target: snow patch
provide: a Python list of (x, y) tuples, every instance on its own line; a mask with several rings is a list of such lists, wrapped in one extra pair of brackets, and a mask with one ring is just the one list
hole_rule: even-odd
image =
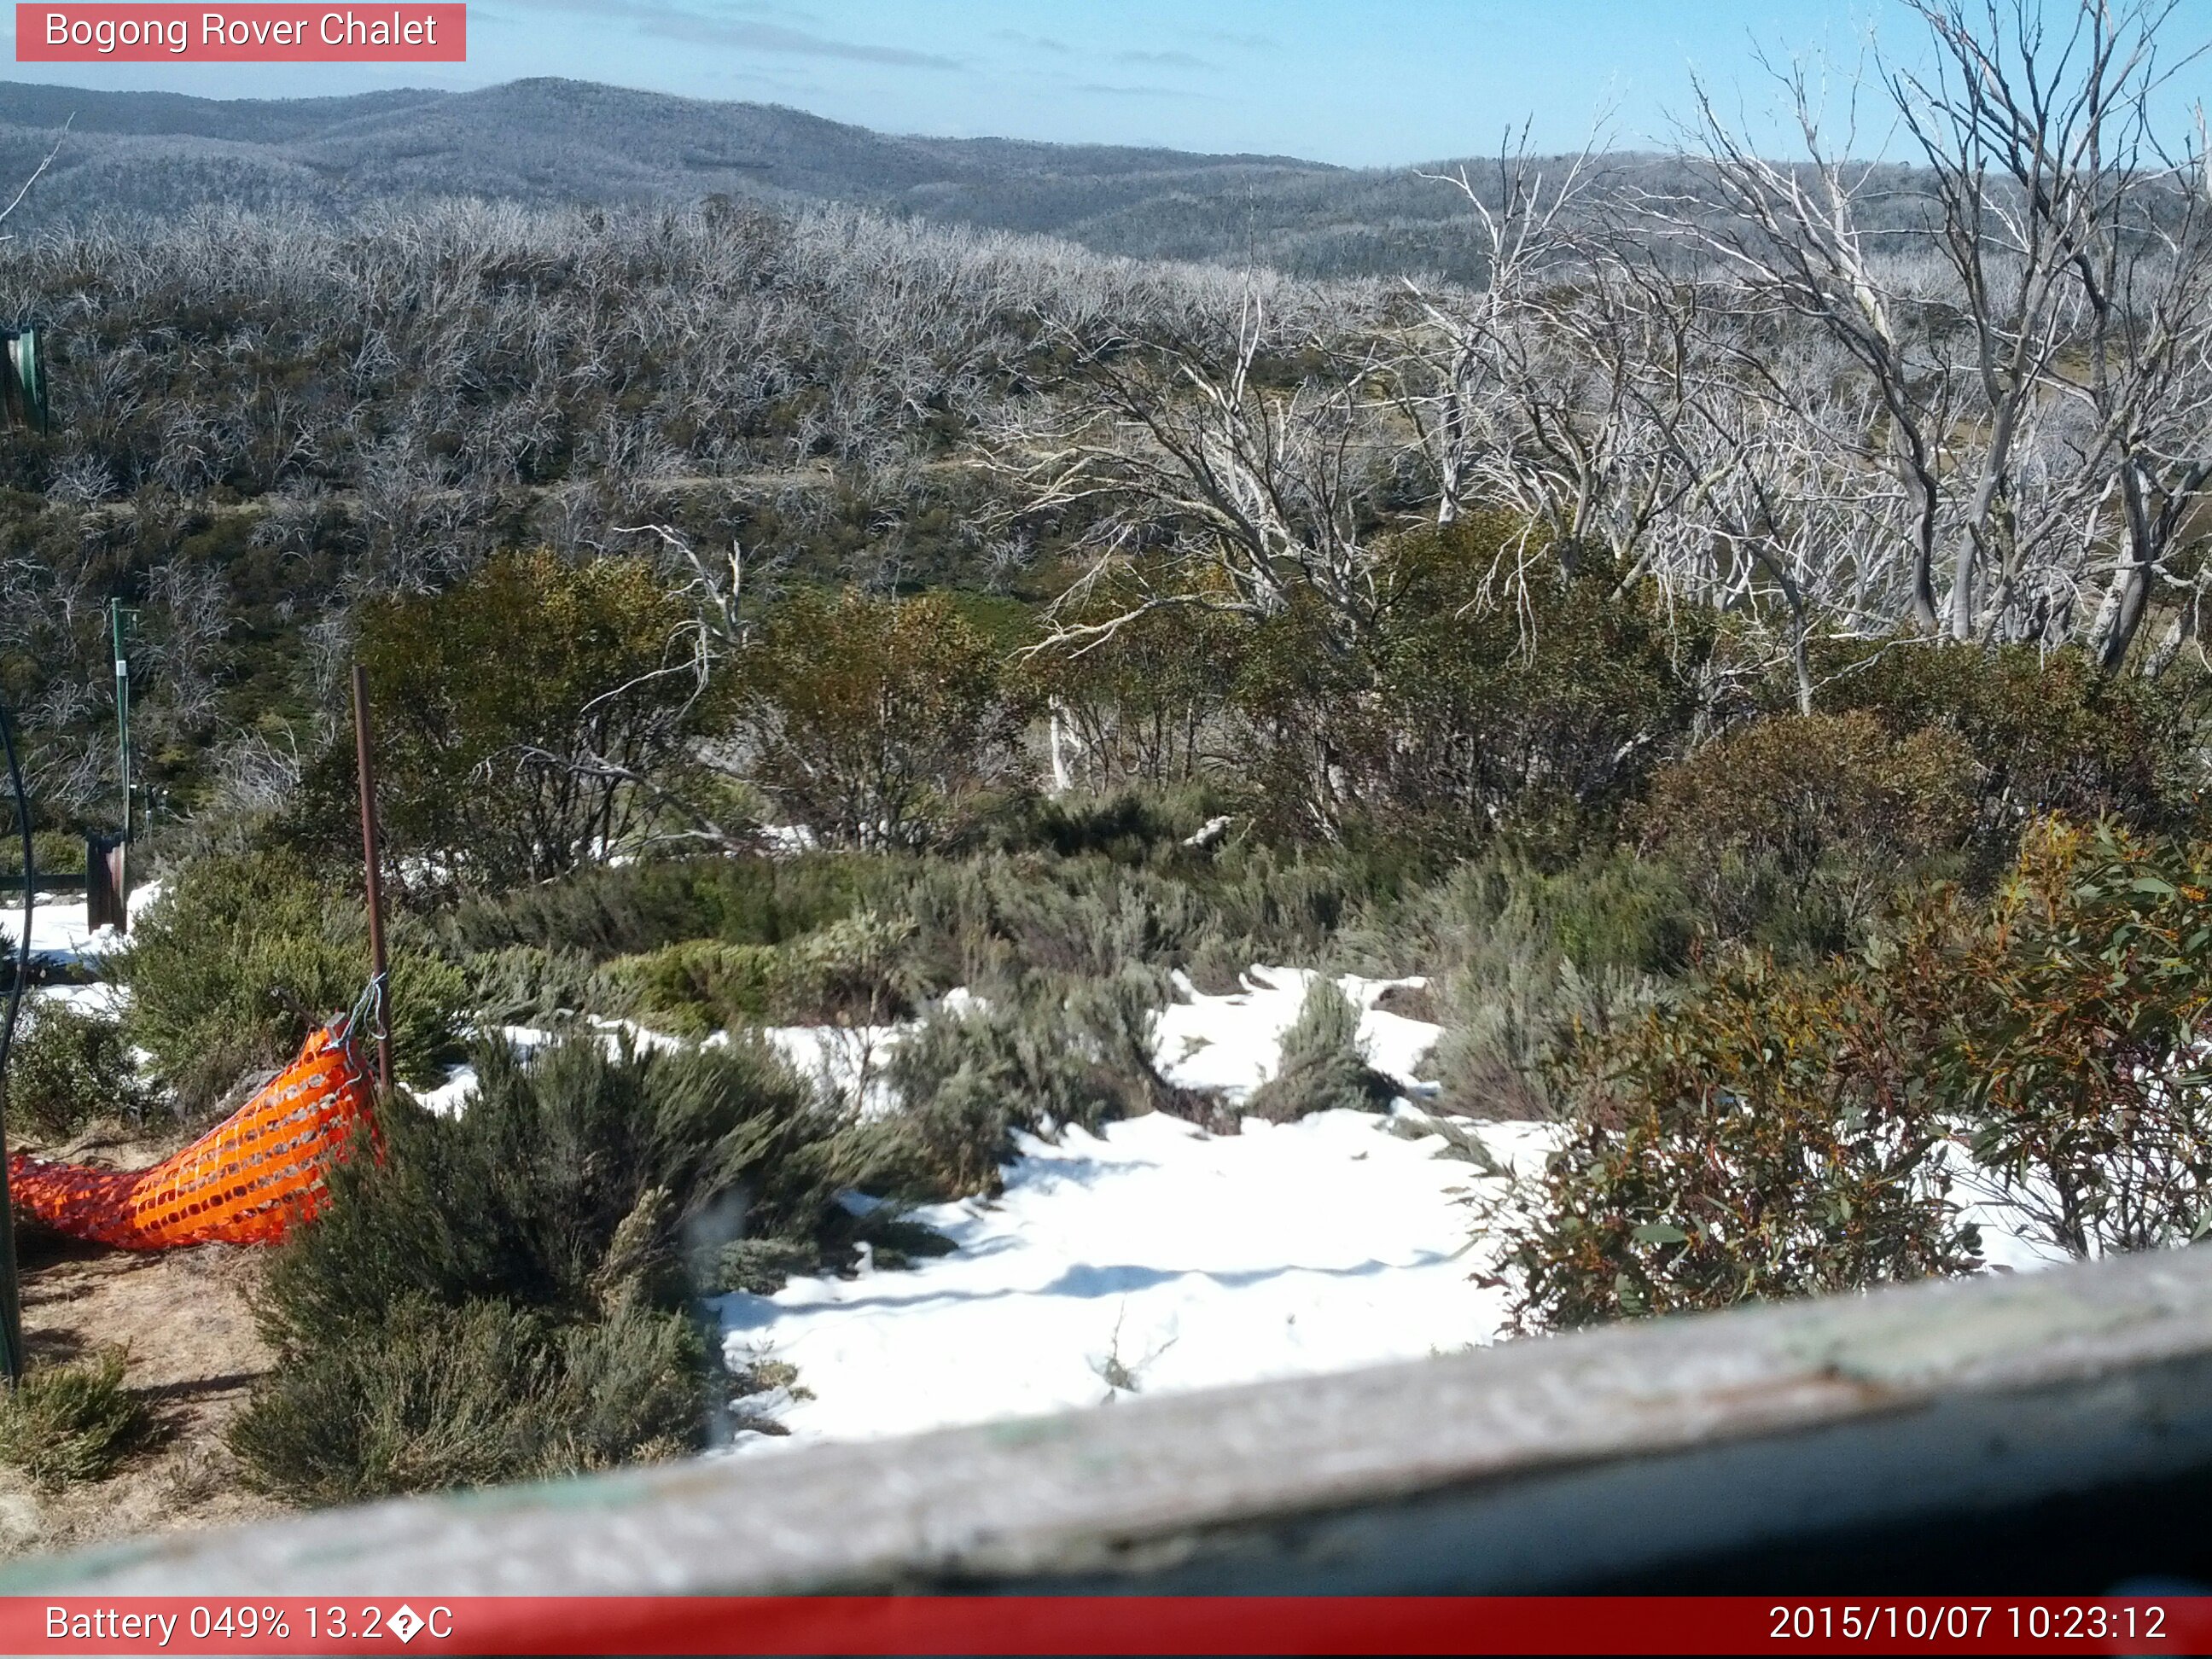
[[(128, 946), (129, 939), (112, 927), (91, 928), (88, 924), (84, 894), (56, 892), (34, 895), (30, 945), (33, 956), (60, 965), (96, 971), (104, 958)], [(13, 947), (21, 927), (21, 895), (0, 895), (0, 929)], [(162, 893), (163, 883), (156, 880), (134, 889), (128, 902), (128, 914), (133, 921)]]
[[(1100, 1136), (1072, 1127), (1054, 1144), (1024, 1135), (1001, 1198), (929, 1207), (915, 1217), (954, 1240), (957, 1251), (898, 1273), (795, 1279), (773, 1297), (734, 1294), (718, 1300), (733, 1368), (770, 1358), (793, 1364), (811, 1397), (743, 1401), (743, 1414), (772, 1418), (787, 1437), (740, 1436), (742, 1449), (865, 1438), (1102, 1404), (1121, 1394), (1164, 1392), (1332, 1370), (1462, 1349), (1497, 1340), (1507, 1298), (1484, 1246), (1469, 1243), (1468, 1192), (1497, 1183), (1465, 1162), (1443, 1158), (1441, 1137), (1401, 1138), (1374, 1115), (1336, 1110), (1280, 1127), (1248, 1119), (1237, 1136), (1210, 1136), (1185, 1121), (1157, 1114), (1109, 1125)], [(1541, 1164), (1550, 1126), (1512, 1124), (1479, 1127), (1502, 1164)]]
[[(1316, 972), (1255, 965), (1242, 976), (1244, 989), (1218, 997), (1199, 994), (1186, 975), (1175, 975), (1184, 998), (1162, 1012), (1155, 1030), (1155, 1054), (1167, 1081), (1188, 1088), (1220, 1092), (1234, 1103), (1244, 1100), (1279, 1066), (1282, 1036), (1297, 1018)], [(1369, 1064), (1400, 1082), (1411, 1097), (1434, 1093), (1434, 1086), (1419, 1082), (1419, 1073), (1443, 1033), (1443, 1027), (1377, 1009), (1376, 1002), (1392, 988), (1421, 988), (1423, 979), (1374, 980), (1346, 975), (1335, 981), (1361, 1014), (1359, 1031)]]

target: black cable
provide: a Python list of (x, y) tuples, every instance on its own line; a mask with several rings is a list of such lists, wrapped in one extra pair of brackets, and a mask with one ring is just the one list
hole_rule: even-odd
[[(28, 984), (32, 927), (35, 910), (34, 849), (29, 803), (9, 716), (4, 702), (0, 702), (0, 750), (4, 750), (9, 784), (15, 799), (22, 850), (22, 927), (4, 1020), (0, 1022), (0, 1101), (5, 1098), (6, 1070), (19, 1010)], [(12, 1203), (9, 1192), (4, 1119), (0, 1119), (0, 1369), (11, 1386), (21, 1380), (22, 1367)]]
[(28, 801), (9, 718), (4, 703), (0, 703), (0, 750), (4, 750), (9, 780), (15, 800), (22, 849), (23, 912), (21, 936), (18, 943), (15, 969), (11, 980), (5, 1018), (0, 1024), (0, 1083), (3, 1083), (18, 1012), (28, 980), (32, 924), (34, 914), (33, 873), (34, 848)]

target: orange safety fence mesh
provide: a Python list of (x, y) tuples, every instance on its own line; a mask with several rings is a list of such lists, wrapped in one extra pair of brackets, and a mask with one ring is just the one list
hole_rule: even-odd
[(14, 1156), (8, 1166), (15, 1212), (68, 1237), (127, 1249), (154, 1249), (204, 1243), (276, 1243), (320, 1210), (326, 1199), (325, 1172), (331, 1160), (345, 1156), (357, 1132), (376, 1133), (369, 1083), (348, 1020), (314, 1033), (290, 1066), (208, 1133), (158, 1164), (141, 1170), (106, 1170)]

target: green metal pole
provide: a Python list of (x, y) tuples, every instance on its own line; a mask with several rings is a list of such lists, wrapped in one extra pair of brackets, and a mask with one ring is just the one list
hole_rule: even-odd
[(125, 611), (118, 599), (111, 599), (111, 622), (116, 690), (119, 771), (123, 800), (122, 830), (126, 848), (134, 838), (134, 802), (130, 732), (130, 687), (128, 663), (125, 648)]

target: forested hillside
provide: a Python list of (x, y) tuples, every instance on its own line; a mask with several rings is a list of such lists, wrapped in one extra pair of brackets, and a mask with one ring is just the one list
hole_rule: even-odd
[[(578, 82), (536, 79), (465, 93), (398, 91), (342, 98), (234, 101), (0, 83), (0, 177), (28, 173), (66, 121), (73, 137), (21, 216), (24, 225), (70, 225), (116, 210), (173, 216), (202, 205), (344, 215), (379, 202), (470, 195), (547, 205), (658, 202), (686, 207), (717, 193), (776, 203), (831, 200), (927, 222), (1064, 237), (1106, 255), (1258, 264), (1305, 276), (1390, 276), (1408, 270), (1479, 280), (1481, 248), (1454, 195), (1422, 175), (1467, 167), (1494, 195), (1497, 159), (1351, 170), (1282, 156), (1195, 155), (1164, 149), (884, 136), (781, 106), (704, 101)], [(1609, 163), (1656, 190), (1695, 189), (1697, 180), (1666, 157), (1620, 155)]]

